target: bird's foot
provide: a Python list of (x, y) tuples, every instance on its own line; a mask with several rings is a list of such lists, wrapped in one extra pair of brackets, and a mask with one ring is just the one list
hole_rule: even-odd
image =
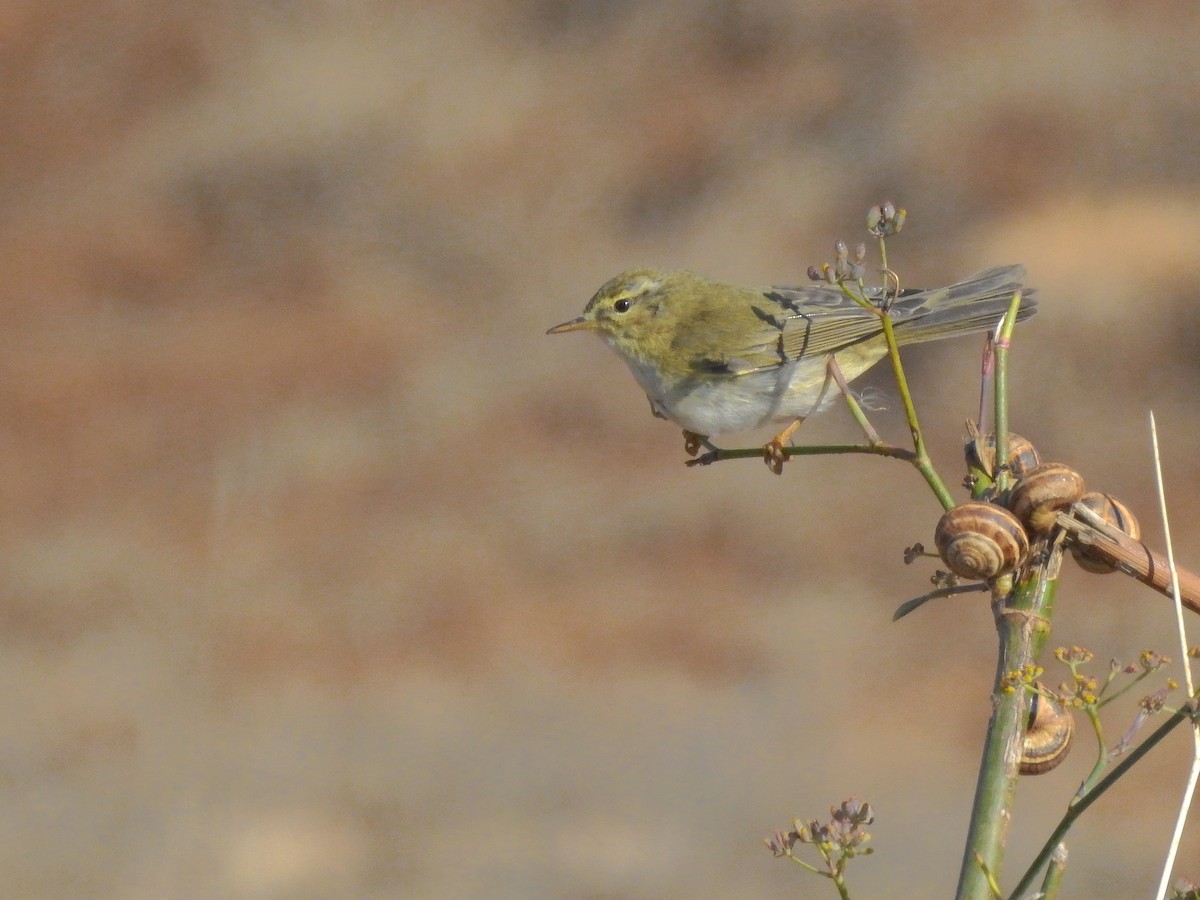
[(763, 447), (763, 453), (764, 461), (774, 474), (778, 475), (782, 474), (783, 465), (789, 458), (786, 452), (786, 448), (790, 443), (792, 436), (804, 421), (804, 417), (798, 417)]
[(786, 448), (785, 444), (777, 437), (766, 444), (763, 449), (763, 456), (766, 464), (774, 474), (781, 476), (784, 464), (789, 458), (785, 452)]

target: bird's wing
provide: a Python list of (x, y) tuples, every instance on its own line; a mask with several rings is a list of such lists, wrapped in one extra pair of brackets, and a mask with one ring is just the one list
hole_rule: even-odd
[(731, 354), (728, 369), (736, 375), (792, 363), (801, 358), (820, 358), (879, 335), (883, 331), (878, 316), (865, 309), (836, 289), (814, 285), (799, 287), (773, 287), (762, 291), (763, 302), (751, 308), (763, 325), (754, 336), (762, 338)]
[[(816, 285), (770, 287), (753, 293), (749, 309), (756, 319), (743, 329), (739, 346), (720, 359), (699, 361), (709, 372), (736, 375), (793, 364), (802, 359), (821, 359), (877, 337), (883, 332), (879, 316), (855, 302), (834, 286)], [(992, 327), (1009, 307), (1014, 291), (1020, 289), (1024, 271), (1021, 266), (998, 266), (944, 288), (903, 290), (890, 301), (889, 312), (900, 345), (981, 331)], [(1025, 289), (1017, 321), (1032, 315), (1037, 308), (1030, 289)], [(876, 303), (884, 296), (882, 287), (866, 288), (866, 298)]]

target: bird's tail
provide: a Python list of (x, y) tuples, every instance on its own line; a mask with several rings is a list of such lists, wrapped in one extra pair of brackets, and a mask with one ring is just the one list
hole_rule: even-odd
[(1036, 302), (1031, 297), (1032, 289), (1023, 289), (1021, 283), (1025, 273), (1020, 264), (991, 268), (950, 286), (935, 289), (906, 291), (892, 305), (895, 333), (899, 343), (910, 344), (991, 329), (996, 325), (1007, 310), (1016, 291), (1022, 290), (1022, 297), (1017, 320), (1021, 321), (1036, 313)]

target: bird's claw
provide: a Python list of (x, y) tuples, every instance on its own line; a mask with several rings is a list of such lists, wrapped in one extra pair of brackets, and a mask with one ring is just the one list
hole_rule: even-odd
[(785, 445), (777, 438), (766, 444), (763, 449), (763, 456), (766, 464), (774, 474), (781, 476), (784, 464), (789, 458), (785, 451)]
[(707, 437), (684, 429), (683, 434), (685, 441), (685, 451), (689, 456), (694, 457), (698, 454), (701, 448), (708, 445)]

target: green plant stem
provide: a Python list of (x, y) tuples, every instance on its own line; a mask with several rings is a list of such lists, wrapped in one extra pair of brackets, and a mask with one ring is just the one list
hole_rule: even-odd
[(1107, 767), (1109, 759), (1098, 708), (1094, 705), (1088, 705), (1085, 710), (1098, 743), (1097, 759), (1092, 769), (1082, 783), (1075, 796), (1076, 800), (1085, 795), (1100, 779)]
[[(1048, 640), (1062, 552), (1062, 542), (1057, 540), (1034, 549), (1032, 559), (1040, 552), (1044, 557), (1042, 564), (1024, 569), (1018, 581), (1012, 586), (997, 584), (992, 606), (1000, 643), (992, 699), (993, 711), (985, 740), (973, 808), (956, 896), (961, 900), (975, 900), (993, 895), (989, 878), (999, 878), (1019, 773), (1019, 766), (1030, 701), (1028, 689), (1014, 690), (1005, 686), (1005, 673), (1036, 665)], [(994, 422), (997, 461), (1008, 459), (1007, 356), (1021, 298), (1020, 292), (1015, 292), (995, 341)], [(997, 487), (1006, 488), (1009, 474), (1005, 466), (997, 465)]]
[(828, 876), (827, 872), (803, 860), (796, 856), (791, 851), (786, 854), (790, 860), (812, 873), (821, 876)]
[(891, 318), (887, 312), (880, 311), (880, 316), (894, 377), (901, 397), (913, 441), (914, 455), (912, 462), (924, 478), (945, 510), (952, 508), (955, 502), (934, 467), (928, 454), (905, 373), (902, 364)]
[(1041, 894), (1042, 900), (1057, 900), (1065, 872), (1068, 855), (1066, 844), (1059, 843), (1052, 851), (1046, 873), (1041, 886)]
[[(790, 456), (839, 455), (856, 453), (888, 457), (912, 462), (914, 458), (913, 450), (884, 444), (844, 444), (842, 445), (816, 445), (796, 446), (783, 448), (784, 455)], [(709, 452), (688, 461), (688, 465), (706, 465), (723, 460), (743, 458), (763, 458), (763, 447), (731, 449), (714, 448)]]
[(1131, 680), (1111, 693), (1105, 693), (1102, 689), (1100, 698), (1097, 705), (1101, 708), (1111, 703), (1140, 685), (1142, 681), (1149, 677), (1156, 670), (1144, 670)]
[(999, 877), (1019, 772), (1019, 765), (1030, 702), (1028, 689), (1005, 690), (1004, 674), (1035, 664), (1043, 651), (1049, 632), (1062, 546), (1057, 544), (1050, 551), (1047, 563), (1033, 568), (1007, 595), (999, 594), (993, 602), (999, 640), (999, 655), (992, 698), (993, 711), (985, 741), (969, 831), (956, 896), (961, 900), (974, 900), (991, 896), (986, 873)]
[(1197, 698), (1193, 698), (1151, 734), (1120, 763), (1090, 791), (1075, 800), (1069, 805), (1060, 822), (1011, 894), (1011, 898), (1021, 898), (1032, 884), (1041, 868), (1047, 862), (1076, 820), (1126, 772), (1148, 754), (1150, 750), (1182, 723), (1195, 720), (1200, 714)]
[(850, 900), (849, 891), (844, 879), (844, 873), (825, 850), (817, 848), (826, 864), (826, 869), (821, 869), (801, 859), (789, 850), (787, 855), (791, 860), (814, 874), (826, 877), (833, 881), (842, 900)]
[[(865, 309), (879, 317), (895, 381), (901, 397), (913, 442), (914, 454), (911, 462), (921, 474), (945, 510), (952, 508), (956, 504), (934, 467), (925, 445), (912, 397), (902, 363), (892, 321), (886, 305), (878, 306), (866, 298), (861, 281), (857, 285), (858, 291), (851, 290), (844, 281), (840, 286), (845, 294)], [(881, 256), (884, 264), (885, 282), (890, 278), (897, 281), (896, 289), (898, 294), (898, 279), (886, 266), (886, 242), (881, 238), (880, 242)]]

